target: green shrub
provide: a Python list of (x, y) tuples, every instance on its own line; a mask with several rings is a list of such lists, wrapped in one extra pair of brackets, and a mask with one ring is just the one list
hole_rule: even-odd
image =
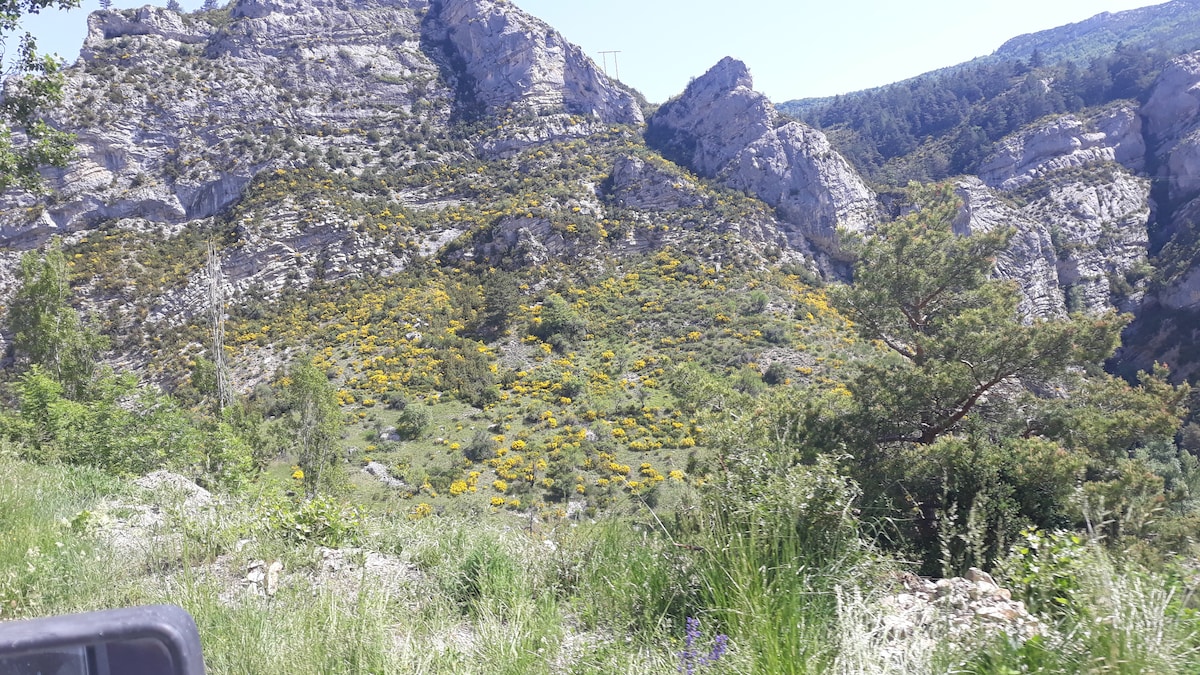
[(430, 413), (424, 409), (416, 406), (409, 405), (403, 408), (395, 423), (396, 434), (400, 440), (415, 440), (420, 438), (430, 423)]
[(333, 548), (358, 544), (364, 532), (365, 523), (362, 510), (358, 507), (347, 504), (327, 495), (317, 495), (311, 498), (300, 501), (283, 497), (270, 501), (265, 508), (265, 520), (269, 530), (289, 541), (322, 545)]

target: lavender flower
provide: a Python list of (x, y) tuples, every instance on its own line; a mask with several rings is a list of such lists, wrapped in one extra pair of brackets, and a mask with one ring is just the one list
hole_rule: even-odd
[(680, 661), (678, 671), (687, 675), (695, 675), (699, 667), (705, 669), (716, 664), (728, 649), (728, 637), (723, 634), (716, 635), (711, 648), (707, 654), (697, 650), (697, 646), (703, 637), (699, 619), (694, 617), (687, 617), (685, 628), (685, 648), (679, 653)]

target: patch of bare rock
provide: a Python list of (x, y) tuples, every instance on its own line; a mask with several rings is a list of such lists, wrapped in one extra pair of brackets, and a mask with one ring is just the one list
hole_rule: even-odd
[(884, 599), (883, 606), (890, 611), (884, 622), (889, 635), (899, 638), (905, 638), (937, 625), (945, 626), (952, 637), (982, 630), (986, 632), (1002, 632), (1021, 639), (1028, 639), (1042, 633), (1043, 628), (1039, 620), (1028, 612), (1023, 602), (1013, 599), (1010, 591), (999, 586), (989, 574), (977, 568), (971, 568), (965, 577), (931, 580), (910, 576), (905, 579), (903, 591)]

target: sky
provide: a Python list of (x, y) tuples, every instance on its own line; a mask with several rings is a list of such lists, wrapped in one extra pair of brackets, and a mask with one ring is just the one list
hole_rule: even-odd
[[(1009, 38), (1086, 19), (1098, 13), (1161, 4), (1162, 0), (731, 0), (514, 0), (518, 6), (550, 24), (602, 65), (606, 59), (608, 72), (641, 91), (651, 102), (661, 102), (682, 91), (687, 84), (725, 56), (739, 58), (749, 66), (757, 88), (777, 102), (806, 97), (826, 96), (882, 85), (989, 54)], [(65, 12), (51, 11), (25, 20), (25, 27), (38, 37), (40, 49), (74, 61), (85, 34), (86, 14), (98, 8), (98, 0), (85, 0), (81, 9)], [(196, 9), (203, 0), (180, 0), (185, 9)], [(144, 4), (115, 1), (115, 8)], [(600, 52), (619, 50), (620, 54), (604, 56)]]

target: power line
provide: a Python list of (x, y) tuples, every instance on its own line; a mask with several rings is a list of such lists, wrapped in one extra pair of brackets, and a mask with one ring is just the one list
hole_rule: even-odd
[(619, 67), (617, 56), (621, 51), (617, 50), (599, 51), (602, 56), (603, 62), (603, 66), (606, 77), (608, 76), (607, 63), (607, 58), (609, 54), (613, 55), (615, 79), (620, 82)]

